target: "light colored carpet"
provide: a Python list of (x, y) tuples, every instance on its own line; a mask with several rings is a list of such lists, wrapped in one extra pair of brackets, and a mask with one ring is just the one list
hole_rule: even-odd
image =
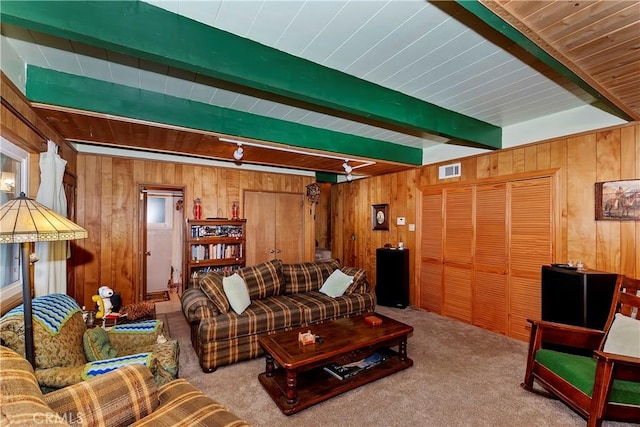
[[(284, 416), (263, 389), (257, 379), (258, 374), (264, 370), (264, 357), (219, 368), (215, 373), (205, 374), (199, 368), (196, 355), (190, 344), (188, 326), (181, 312), (165, 313), (173, 338), (180, 341), (180, 375), (206, 394), (255, 426), (329, 426), (333, 427), (388, 426), (586, 426), (585, 421), (561, 402), (527, 392), (520, 387), (524, 375), (527, 345), (519, 341), (425, 311), (412, 308), (400, 309), (378, 307), (378, 312), (413, 326), (415, 331), (408, 340), (408, 354), (414, 361), (413, 367), (341, 395), (291, 416)], [(604, 427), (631, 426), (623, 423), (605, 422)]]

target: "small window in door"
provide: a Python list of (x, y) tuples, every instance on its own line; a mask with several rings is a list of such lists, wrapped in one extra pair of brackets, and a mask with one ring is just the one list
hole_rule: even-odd
[(155, 196), (149, 196), (147, 199), (147, 228), (172, 228), (173, 219), (172, 217), (173, 213), (171, 208), (172, 202), (171, 197)]

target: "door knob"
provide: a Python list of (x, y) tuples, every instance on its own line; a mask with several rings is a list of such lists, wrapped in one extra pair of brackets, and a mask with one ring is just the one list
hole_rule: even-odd
[(271, 254), (275, 253), (275, 249), (274, 251), (273, 249), (268, 252)]
[(277, 248), (276, 253), (281, 253), (282, 252), (279, 248), (278, 250)]
[(145, 254), (146, 256), (150, 256), (151, 254), (151, 252), (150, 251), (146, 251)]

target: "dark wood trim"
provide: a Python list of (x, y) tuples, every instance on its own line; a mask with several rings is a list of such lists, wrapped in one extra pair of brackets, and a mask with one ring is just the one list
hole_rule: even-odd
[(20, 112), (7, 100), (0, 95), (1, 105), (5, 107), (13, 114), (30, 129), (45, 141), (51, 139), (46, 135), (35, 125), (30, 121)]

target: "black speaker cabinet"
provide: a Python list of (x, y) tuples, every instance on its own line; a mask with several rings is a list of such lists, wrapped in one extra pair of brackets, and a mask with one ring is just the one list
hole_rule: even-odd
[(542, 320), (550, 321), (596, 329), (603, 329), (607, 319), (614, 293), (617, 278), (617, 274), (591, 270), (571, 270), (561, 267), (543, 266), (541, 274), (542, 288)]
[(375, 289), (377, 304), (391, 307), (404, 308), (409, 305), (409, 249), (402, 249), (378, 248), (376, 251), (376, 280)]

